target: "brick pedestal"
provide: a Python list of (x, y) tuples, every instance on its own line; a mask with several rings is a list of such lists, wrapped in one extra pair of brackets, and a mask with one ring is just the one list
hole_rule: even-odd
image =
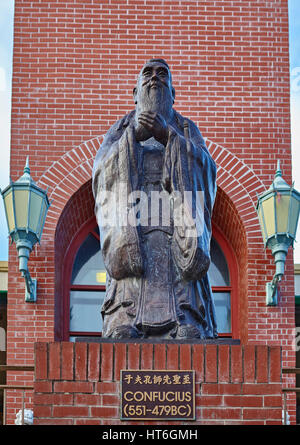
[[(99, 343), (73, 343), (61, 342), (35, 344), (35, 364), (36, 368), (34, 388), (34, 424), (99, 424), (106, 425), (129, 424), (133, 421), (120, 421), (120, 373), (121, 369), (162, 370), (195, 370), (196, 386), (196, 420), (185, 423), (190, 424), (281, 424), (282, 414), (281, 351), (280, 347), (257, 346), (253, 345), (246, 346), (227, 344), (186, 344), (164, 343), (137, 343), (107, 342), (105, 340)], [(159, 421), (142, 421), (134, 423), (143, 424), (159, 424)], [(161, 424), (183, 424), (177, 421), (165, 421)]]

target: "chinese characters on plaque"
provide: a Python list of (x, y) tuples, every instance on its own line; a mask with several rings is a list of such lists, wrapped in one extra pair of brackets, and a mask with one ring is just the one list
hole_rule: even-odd
[(179, 420), (195, 420), (195, 386), (194, 371), (179, 371), (125, 370), (121, 370), (121, 420), (150, 420), (157, 419), (164, 420), (168, 419)]

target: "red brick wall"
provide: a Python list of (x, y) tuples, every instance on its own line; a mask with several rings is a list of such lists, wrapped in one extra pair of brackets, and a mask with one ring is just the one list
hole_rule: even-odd
[[(163, 0), (159, 2), (147, 0), (85, 0), (48, 0), (15, 0), (14, 58), (12, 95), (11, 150), (10, 174), (14, 181), (20, 176), (28, 153), (33, 177), (44, 188), (49, 187), (49, 195), (53, 202), (48, 214), (41, 245), (36, 247), (30, 259), (29, 265), (32, 278), (38, 277), (38, 303), (24, 304), (24, 282), (19, 273), (15, 246), (10, 247), (9, 264), (7, 355), (8, 364), (33, 364), (33, 345), (35, 341), (54, 341), (55, 327), (61, 323), (59, 308), (55, 303), (55, 290), (64, 276), (57, 270), (64, 252), (55, 249), (55, 236), (60, 218), (73, 195), (90, 180), (93, 158), (99, 145), (97, 137), (104, 134), (113, 122), (133, 108), (132, 90), (135, 85), (136, 75), (144, 61), (153, 56), (165, 58), (171, 66), (176, 94), (175, 108), (197, 123), (218, 166), (218, 185), (232, 211), (214, 216), (221, 222), (236, 252), (240, 270), (240, 318), (245, 331), (241, 335), (242, 343), (282, 345), (283, 366), (294, 366), (295, 356), (292, 348), (294, 320), (294, 286), (292, 252), (288, 256), (285, 277), (281, 285), (280, 305), (274, 309), (265, 307), (265, 283), (273, 277), (274, 265), (270, 252), (264, 252), (255, 209), (256, 195), (272, 182), (277, 158), (281, 159), (285, 179), (291, 183), (288, 27), (288, 0), (224, 0)], [(20, 397), (8, 392), (9, 421), (13, 421)], [(30, 381), (30, 376), (23, 377), (10, 372), (7, 383)], [(294, 397), (290, 396), (290, 412), (294, 420)], [(294, 377), (289, 377), (285, 382), (294, 387)], [(84, 201), (79, 199), (83, 207), (75, 210), (84, 212)], [(218, 212), (226, 211), (219, 205)]]
[[(48, 424), (97, 424), (108, 425), (134, 423), (129, 421), (120, 421), (120, 369), (182, 370), (195, 369), (196, 421), (192, 424), (281, 424), (282, 418), (281, 347), (225, 345), (152, 344), (96, 343), (44, 343), (36, 343), (35, 351), (36, 365), (34, 399), (35, 425)], [(173, 424), (183, 424), (172, 420)], [(135, 422), (141, 424), (148, 422)]]

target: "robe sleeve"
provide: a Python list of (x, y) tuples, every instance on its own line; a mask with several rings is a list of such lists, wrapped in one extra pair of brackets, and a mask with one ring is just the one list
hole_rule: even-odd
[(174, 209), (174, 232), (172, 240), (172, 250), (175, 262), (180, 270), (183, 280), (198, 280), (205, 276), (208, 270), (210, 262), (211, 218), (216, 192), (216, 166), (207, 149), (200, 133), (196, 126), (186, 118), (183, 123), (184, 129), (183, 135), (176, 131), (174, 127), (169, 126), (169, 135), (165, 153), (163, 173), (163, 184), (172, 196)]
[(131, 125), (124, 127), (119, 121), (108, 132), (96, 156), (93, 169), (93, 192), (95, 200), (95, 212), (100, 232), (101, 246), (104, 263), (110, 277), (119, 280), (123, 278), (142, 275), (143, 270), (138, 233), (136, 227), (123, 223), (126, 219), (126, 215), (119, 214), (120, 207), (126, 212), (130, 211), (128, 204), (128, 197), (138, 184), (133, 183), (137, 179), (138, 159), (136, 143), (133, 136), (133, 130)]

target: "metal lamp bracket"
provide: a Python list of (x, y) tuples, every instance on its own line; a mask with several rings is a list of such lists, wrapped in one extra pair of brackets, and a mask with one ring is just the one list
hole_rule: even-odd
[(37, 281), (36, 279), (32, 279), (29, 272), (27, 270), (26, 272), (22, 272), (22, 274), (25, 280), (25, 302), (30, 302), (35, 303), (37, 300)]
[(281, 277), (277, 275), (274, 275), (272, 282), (267, 283), (266, 286), (266, 305), (269, 306), (277, 306), (278, 302), (278, 297), (279, 293), (278, 286), (278, 282), (280, 281)]

